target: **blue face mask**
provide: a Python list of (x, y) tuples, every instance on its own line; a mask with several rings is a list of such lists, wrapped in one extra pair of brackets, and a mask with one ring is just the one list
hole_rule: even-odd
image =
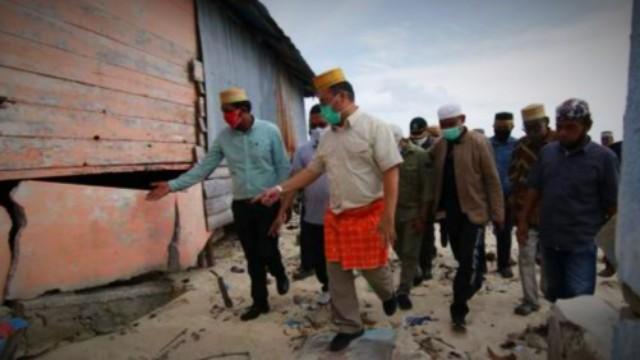
[(442, 134), (445, 139), (449, 141), (454, 141), (458, 139), (461, 135), (462, 131), (462, 127), (458, 126), (455, 127), (442, 130)]

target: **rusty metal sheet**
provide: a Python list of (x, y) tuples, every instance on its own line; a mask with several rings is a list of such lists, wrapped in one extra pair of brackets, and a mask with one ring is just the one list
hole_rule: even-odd
[(47, 291), (58, 289), (65, 291), (101, 285), (156, 270), (166, 270), (168, 262), (168, 248), (174, 234), (176, 197), (172, 194), (157, 202), (145, 201), (146, 191), (32, 181), (24, 181), (11, 193), (12, 199), (24, 208), (26, 222), (17, 239), (14, 266), (8, 282), (6, 299), (26, 299), (35, 297)]

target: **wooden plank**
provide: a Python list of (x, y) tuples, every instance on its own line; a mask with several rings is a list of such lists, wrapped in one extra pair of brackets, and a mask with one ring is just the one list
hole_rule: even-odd
[(231, 210), (229, 210), (222, 213), (211, 216), (208, 216), (207, 219), (208, 229), (216, 229), (233, 223), (233, 214)]
[(212, 180), (207, 180), (204, 182), (204, 186), (206, 198), (211, 198), (231, 193), (233, 188), (231, 179), (214, 179)]
[[(98, 33), (81, 29), (63, 22), (61, 14), (67, 9), (80, 10), (85, 9), (79, 5), (73, 6), (65, 1), (35, 1), (31, 2), (21, 1), (10, 3), (5, 1), (0, 3), (0, 31), (17, 35), (44, 44), (77, 54), (100, 60), (111, 65), (125, 67), (146, 74), (187, 86), (191, 84), (189, 77), (188, 62), (176, 64), (107, 38)], [(82, 17), (83, 13), (68, 16)], [(111, 31), (107, 29), (101, 31)]]
[(16, 103), (0, 108), (0, 135), (16, 137), (29, 137), (81, 139), (121, 140), (188, 143), (195, 144), (195, 129), (193, 125), (131, 117), (125, 117), (102, 113), (73, 110), (21, 103)]
[(177, 122), (195, 124), (195, 108), (151, 98), (123, 93), (118, 91), (101, 88), (43, 76), (0, 66), (0, 95), (13, 100), (36, 104), (79, 110), (98, 112), (109, 114)]
[(139, 142), (102, 140), (97, 141), (85, 140), (16, 138), (0, 136), (0, 170), (13, 170), (55, 167), (100, 166), (104, 165), (170, 163), (191, 162), (192, 144)]
[[(115, 15), (119, 18), (136, 25), (150, 32), (158, 35), (184, 47), (193, 54), (197, 53), (198, 46), (197, 42), (196, 23), (194, 0), (167, 1), (149, 0), (139, 0), (135, 1), (125, 0), (111, 0), (100, 2), (104, 10)], [(176, 2), (181, 4), (183, 9), (188, 11), (177, 11)], [(66, 0), (56, 0), (63, 2)]]
[(189, 106), (193, 104), (196, 98), (196, 90), (194, 86), (183, 86), (164, 80), (122, 67), (110, 65), (98, 60), (79, 56), (69, 52), (46, 46), (16, 36), (0, 33), (0, 48), (4, 50), (0, 54), (0, 65), (75, 81), (82, 83), (149, 97), (156, 98)]
[(227, 210), (231, 208), (231, 204), (233, 200), (233, 194), (227, 194), (213, 198), (206, 199), (205, 204), (206, 214), (210, 216), (213, 215), (218, 214)]
[(15, 180), (58, 177), (63, 176), (85, 175), (113, 173), (125, 173), (143, 171), (172, 171), (185, 170), (191, 167), (191, 163), (161, 163), (157, 164), (136, 164), (130, 165), (124, 164), (104, 166), (83, 166), (77, 167), (55, 168), (30, 169), (24, 170), (0, 170), (0, 181), (7, 180)]
[[(140, 50), (146, 53), (180, 65), (186, 64), (197, 52), (186, 49), (181, 43), (175, 43), (163, 37), (140, 28), (137, 24), (125, 21), (107, 12), (101, 4), (95, 1), (68, 0), (64, 1), (36, 0), (25, 1), (20, 0), (19, 4), (39, 9), (44, 13), (55, 14), (56, 18), (74, 26), (91, 31), (105, 37)], [(182, 11), (189, 12), (189, 5), (193, 12), (193, 5), (187, 4)], [(184, 26), (189, 26), (196, 20), (189, 20)]]

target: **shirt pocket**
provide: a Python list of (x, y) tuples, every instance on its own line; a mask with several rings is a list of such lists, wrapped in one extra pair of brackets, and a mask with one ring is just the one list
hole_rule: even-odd
[(256, 139), (254, 140), (250, 140), (250, 159), (258, 163), (270, 162), (271, 158), (271, 150), (269, 141), (265, 139)]
[(362, 140), (348, 140), (344, 145), (345, 152), (344, 156), (346, 157), (347, 162), (350, 166), (352, 170), (356, 171), (363, 170), (369, 170), (373, 160), (372, 155), (372, 150), (369, 145), (369, 144)]

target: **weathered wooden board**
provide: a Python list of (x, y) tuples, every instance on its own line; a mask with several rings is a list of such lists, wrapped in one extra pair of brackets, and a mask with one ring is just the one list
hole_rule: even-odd
[(60, 138), (74, 139), (127, 140), (158, 142), (175, 142), (195, 144), (195, 126), (186, 124), (132, 117), (126, 117), (109, 114), (65, 109), (22, 103), (9, 104), (0, 109), (0, 136), (23, 137)]
[[(65, 8), (86, 11), (79, 5), (74, 5), (65, 1), (45, 1), (31, 3), (20, 1), (10, 3), (4, 2), (0, 3), (0, 29), (4, 32), (21, 36), (42, 44), (48, 45), (80, 55), (100, 60), (107, 64), (122, 66), (143, 73), (184, 85), (190, 85), (189, 76), (188, 61), (180, 64), (173, 63), (163, 59), (148, 54), (143, 51), (102, 36), (100, 32), (89, 31), (65, 23), (59, 19), (62, 10), (58, 10), (56, 6), (60, 6)], [(174, 23), (173, 18), (161, 19), (169, 23)], [(83, 14), (73, 14), (77, 17)], [(106, 28), (103, 32), (110, 31)]]
[[(132, 24), (135, 24), (147, 31), (163, 37), (176, 44), (179, 44), (192, 53), (196, 53), (198, 48), (197, 42), (195, 6), (194, 0), (176, 0), (168, 1), (146, 0), (131, 1), (129, 0), (113, 0), (101, 2), (104, 10)], [(66, 0), (57, 0), (62, 2)]]
[(141, 96), (128, 94), (121, 92), (48, 77), (0, 66), (0, 96), (24, 102), (78, 110), (109, 113), (119, 115), (195, 124), (194, 107), (187, 106)]
[[(180, 65), (186, 64), (191, 59), (195, 57), (196, 52), (185, 48), (184, 44), (173, 42), (157, 34), (144, 30), (137, 24), (126, 21), (106, 11), (100, 2), (76, 0), (57, 1), (43, 0), (19, 0), (15, 4), (37, 10), (42, 14), (54, 15), (59, 20), (78, 28), (85, 29), (99, 35), (140, 50), (146, 53)], [(181, 17), (185, 23), (185, 27), (189, 27), (195, 20), (188, 17)], [(184, 11), (188, 12), (189, 6), (193, 14), (192, 1), (188, 0)]]
[(100, 60), (84, 57), (62, 50), (40, 44), (12, 35), (0, 34), (0, 48), (3, 49), (0, 55), (0, 65), (12, 68), (24, 70), (48, 76), (70, 80), (89, 85), (93, 85), (127, 93), (151, 97), (185, 105), (192, 106), (196, 97), (196, 90), (193, 85), (189, 86), (178, 85), (174, 83), (119, 66), (110, 65)]
[(49, 168), (0, 171), (0, 181), (5, 180), (32, 179), (52, 177), (99, 174), (118, 173), (125, 173), (141, 171), (152, 171), (179, 170), (183, 171), (191, 167), (191, 163), (160, 163), (156, 164), (125, 164), (98, 166), (85, 166), (58, 168)]
[(104, 165), (168, 163), (191, 162), (193, 144), (169, 143), (159, 143), (103, 140), (96, 141), (91, 140), (25, 138), (16, 138), (0, 136), (0, 171), (5, 170), (33, 169), (53, 167), (99, 166)]

